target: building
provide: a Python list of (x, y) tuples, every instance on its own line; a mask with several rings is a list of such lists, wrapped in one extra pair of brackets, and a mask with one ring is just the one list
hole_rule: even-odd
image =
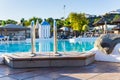
[(24, 40), (29, 37), (30, 37), (30, 28), (29, 28), (22, 26), (14, 24), (7, 24), (7, 25), (0, 27), (0, 35), (3, 36), (9, 36), (10, 41), (11, 39), (14, 40), (19, 40), (17, 39), (21, 40), (20, 39)]
[(110, 11), (109, 14), (120, 14), (120, 9), (116, 9), (118, 10)]

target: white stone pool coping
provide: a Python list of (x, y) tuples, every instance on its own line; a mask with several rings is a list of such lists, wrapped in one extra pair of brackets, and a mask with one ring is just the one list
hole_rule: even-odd
[(120, 62), (120, 43), (116, 45), (111, 54), (106, 54), (100, 51), (99, 49), (95, 48), (91, 50), (90, 51), (90, 52), (95, 53), (95, 60), (98, 61), (102, 61), (115, 62)]

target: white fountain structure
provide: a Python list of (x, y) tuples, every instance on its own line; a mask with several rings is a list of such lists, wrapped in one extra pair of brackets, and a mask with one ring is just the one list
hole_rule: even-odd
[(40, 24), (39, 29), (39, 37), (40, 41), (42, 39), (49, 39), (50, 37), (50, 24), (45, 20)]
[[(38, 38), (39, 44), (39, 52), (46, 51), (50, 51), (50, 40), (51, 42), (50, 33), (50, 24), (45, 20), (40, 24), (39, 24), (38, 28), (39, 40)], [(47, 40), (47, 42), (43, 42), (46, 41)]]

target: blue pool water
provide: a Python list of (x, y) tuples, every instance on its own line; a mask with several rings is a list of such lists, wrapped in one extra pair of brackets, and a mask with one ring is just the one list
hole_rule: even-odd
[[(70, 43), (69, 41), (65, 40), (62, 40), (58, 41), (58, 52), (82, 52), (87, 51), (93, 48), (94, 46), (94, 42), (90, 42), (84, 41), (81, 42), (81, 41), (74, 43)], [(14, 42), (11, 42), (7, 43), (1, 43), (0, 46), (0, 53), (9, 53), (24, 52), (31, 52), (31, 43), (29, 42), (16, 42), (12, 43)], [(53, 41), (42, 41), (40, 42), (36, 42), (36, 52), (53, 52)]]

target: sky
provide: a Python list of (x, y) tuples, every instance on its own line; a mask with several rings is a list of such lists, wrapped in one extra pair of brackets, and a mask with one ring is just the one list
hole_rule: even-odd
[[(22, 18), (28, 19), (34, 16), (34, 17), (38, 17), (42, 18), (42, 19), (51, 17), (57, 19), (55, 18), (60, 18), (65, 16), (66, 18), (69, 14), (69, 13), (73, 12), (80, 13), (85, 13), (95, 15), (102, 15), (110, 11), (117, 10), (115, 9), (120, 9), (120, 1), (118, 0), (0, 0), (0, 20), (4, 20), (11, 19), (18, 21)], [(66, 6), (64, 9), (64, 5)]]

